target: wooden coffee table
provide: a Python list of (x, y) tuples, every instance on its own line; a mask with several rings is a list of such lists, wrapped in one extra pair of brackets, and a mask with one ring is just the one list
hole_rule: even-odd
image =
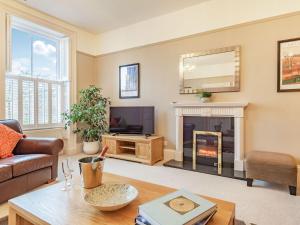
[[(167, 187), (141, 181), (106, 173), (103, 176), (103, 182), (113, 182), (128, 183), (136, 187), (139, 192), (139, 197), (129, 205), (122, 209), (114, 212), (101, 212), (90, 206), (83, 200), (83, 196), (88, 190), (81, 188), (80, 181), (80, 177), (75, 177), (72, 189), (68, 191), (61, 191), (62, 183), (58, 183), (42, 189), (34, 191), (13, 199), (9, 201), (9, 225), (59, 225), (97, 225), (101, 224), (110, 225), (133, 225), (137, 212), (138, 206), (148, 201), (152, 200), (175, 190)], [(205, 198), (218, 204), (218, 210), (208, 225), (233, 225), (235, 214), (235, 204), (221, 200), (203, 196)]]

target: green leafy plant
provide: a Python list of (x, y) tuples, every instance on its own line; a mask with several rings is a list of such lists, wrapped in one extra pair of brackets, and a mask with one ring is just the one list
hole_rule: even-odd
[(197, 90), (197, 96), (201, 98), (209, 98), (213, 95), (212, 94), (211, 92), (206, 92), (201, 90)]
[(80, 91), (80, 98), (78, 103), (72, 105), (69, 112), (63, 113), (63, 117), (65, 122), (65, 130), (72, 125), (76, 125), (76, 129), (72, 130), (74, 134), (79, 134), (85, 142), (91, 142), (100, 140), (102, 134), (106, 133), (108, 131), (107, 114), (107, 108), (110, 104), (110, 99), (103, 96), (102, 93), (102, 89), (94, 86), (89, 86), (88, 88)]

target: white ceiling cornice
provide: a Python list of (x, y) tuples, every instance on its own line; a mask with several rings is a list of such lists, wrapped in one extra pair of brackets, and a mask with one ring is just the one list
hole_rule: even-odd
[(171, 13), (144, 21), (125, 27), (99, 34), (97, 38), (97, 55), (101, 55), (152, 44), (180, 38), (202, 33), (230, 27), (238, 25), (263, 20), (293, 13), (300, 12), (300, 0), (212, 0)]
[(41, 0), (15, 0), (21, 3), (63, 20), (96, 34), (102, 33), (109, 30), (113, 30), (122, 27), (172, 12), (201, 3), (209, 0)]
[[(300, 0), (208, 0), (210, 1), (197, 0), (201, 3), (166, 14), (116, 29), (102, 33), (98, 35), (88, 32), (79, 27), (73, 26), (78, 34), (78, 50), (85, 53), (96, 56), (152, 44), (163, 42), (201, 33), (213, 31), (242, 24), (259, 21), (276, 17), (300, 12)], [(62, 21), (62, 18), (56, 18), (31, 8), (27, 7), (23, 4), (18, 3), (14, 0), (0, 0), (0, 2), (6, 3), (24, 11), (53, 21)], [(33, 1), (42, 4), (49, 0), (27, 0), (27, 2)], [(98, 0), (71, 0), (78, 2), (83, 1), (87, 4), (91, 1), (100, 1)], [(80, 20), (85, 17), (79, 13), (76, 17)], [(60, 2), (67, 2), (70, 0), (56, 0)], [(100, 0), (103, 1), (113, 1), (111, 0)]]

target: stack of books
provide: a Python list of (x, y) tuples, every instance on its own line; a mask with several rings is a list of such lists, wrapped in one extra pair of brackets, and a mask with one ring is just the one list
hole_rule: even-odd
[(203, 225), (207, 224), (209, 220), (213, 217), (217, 210), (217, 206), (216, 204), (198, 196), (191, 193), (185, 190), (180, 190), (164, 196), (160, 198), (149, 202), (139, 206), (138, 215), (135, 219), (135, 224), (138, 225)]

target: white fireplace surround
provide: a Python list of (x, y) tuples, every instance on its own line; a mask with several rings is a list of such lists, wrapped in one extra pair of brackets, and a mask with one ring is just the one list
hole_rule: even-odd
[(234, 117), (234, 144), (235, 142), (234, 151), (234, 169), (238, 171), (244, 171), (244, 111), (248, 104), (249, 103), (243, 102), (216, 102), (212, 103), (172, 103), (175, 109), (176, 115), (176, 142), (175, 161), (183, 161), (183, 117), (186, 116), (212, 117)]

